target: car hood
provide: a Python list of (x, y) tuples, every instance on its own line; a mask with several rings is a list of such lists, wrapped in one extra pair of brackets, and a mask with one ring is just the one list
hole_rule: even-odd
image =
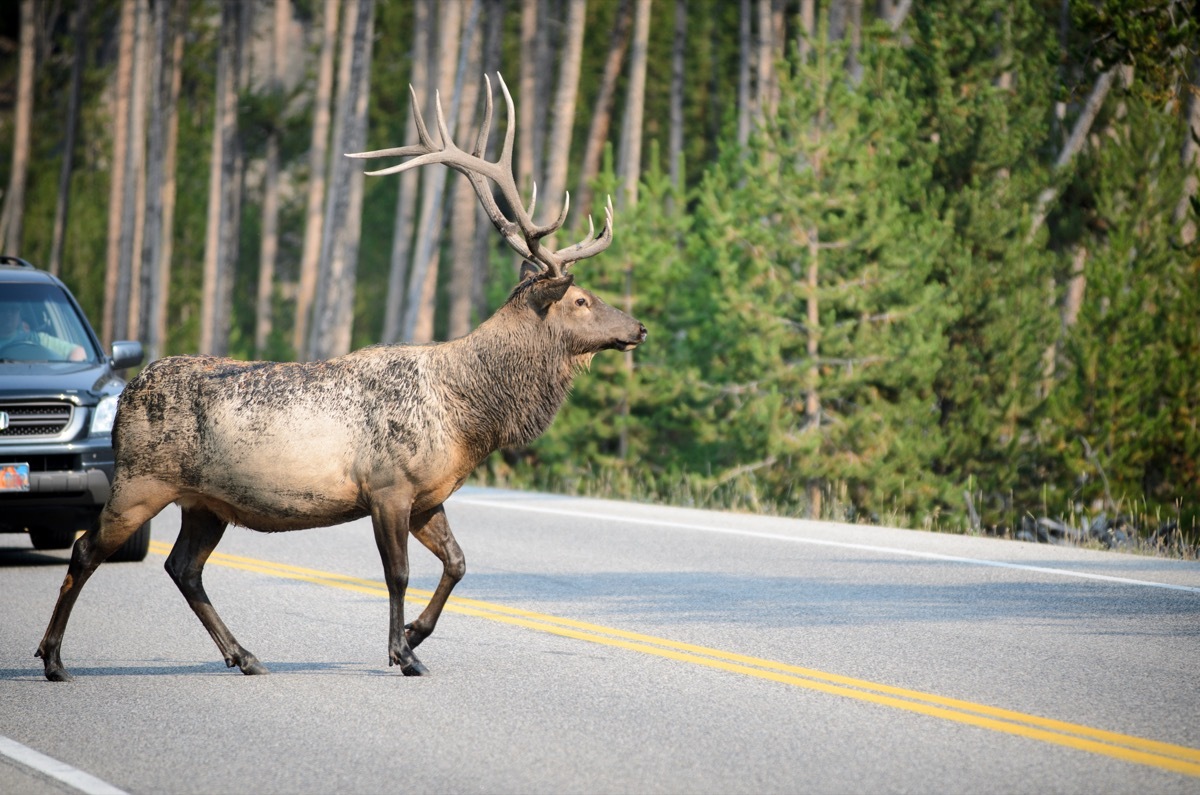
[(15, 363), (0, 363), (0, 398), (60, 395), (65, 396), (83, 404), (93, 404), (103, 396), (119, 394), (125, 382), (114, 374), (108, 365), (86, 362), (38, 362), (28, 363), (19, 362)]

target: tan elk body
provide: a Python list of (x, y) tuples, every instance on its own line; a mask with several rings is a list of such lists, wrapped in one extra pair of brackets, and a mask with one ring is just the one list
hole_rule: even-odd
[[(112, 493), (97, 526), (77, 540), (55, 610), (37, 652), (51, 681), (70, 679), (61, 661), (62, 637), (75, 600), (92, 571), (144, 523), (174, 501), (182, 510), (181, 531), (165, 566), (229, 664), (250, 675), (267, 669), (238, 643), (212, 607), (202, 584), (202, 568), (230, 523), (268, 532), (320, 527), (370, 515), (390, 596), (389, 661), (410, 676), (427, 672), (411, 651), (432, 632), (451, 591), (466, 571), (463, 555), (449, 528), (442, 505), (486, 456), (499, 447), (526, 444), (542, 433), (565, 401), (574, 375), (601, 349), (629, 350), (646, 339), (643, 325), (574, 284), (569, 264), (603, 250), (611, 240), (611, 207), (602, 233), (561, 251), (542, 250), (538, 240), (563, 224), (566, 206), (555, 224), (537, 227), (517, 194), (511, 168), (512, 123), (498, 163), (483, 161), (486, 125), (470, 155), (453, 146), (438, 106), (441, 143), (434, 143), (418, 116), (419, 145), (355, 156), (419, 156), (380, 174), (440, 162), (467, 175), (497, 228), (526, 261), (521, 280), (501, 309), (467, 336), (448, 342), (420, 346), (379, 344), (327, 361), (302, 363), (246, 362), (203, 356), (165, 357), (145, 369), (123, 391), (113, 432), (116, 464)], [(407, 542), (410, 533), (442, 560), (443, 574), (432, 599), (416, 621), (405, 625), (403, 603), (408, 577)], [(517, 219), (511, 222), (498, 208), (484, 177), (496, 183)], [(511, 120), (513, 102), (501, 80)], [(490, 84), (485, 118), (491, 118)]]

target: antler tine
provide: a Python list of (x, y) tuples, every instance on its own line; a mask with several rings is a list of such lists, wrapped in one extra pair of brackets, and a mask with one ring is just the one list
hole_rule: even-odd
[(558, 217), (553, 224), (555, 230), (561, 228), (566, 219), (570, 205), (570, 195), (569, 191), (565, 191), (563, 204)]
[(490, 130), (493, 111), (493, 104), (491, 86), (490, 80), (485, 72), (484, 76), (485, 84), (485, 107), (482, 124), (476, 139), (476, 144), (472, 151), (472, 155), (482, 159), (484, 156), (488, 138), (490, 134)]
[(613, 210), (610, 195), (605, 205), (605, 223), (599, 234), (595, 234), (593, 219), (589, 216), (589, 232), (587, 237), (572, 246), (560, 250), (554, 253), (559, 262), (560, 266), (564, 272), (573, 263), (579, 260), (592, 257), (608, 248), (612, 241), (613, 227)]
[[(405, 157), (428, 154), (440, 148), (434, 144), (424, 121), (414, 87), (410, 83), (409, 88), (414, 121), (420, 143), (401, 147), (396, 147), (357, 153), (346, 153), (346, 157), (361, 159), (367, 159), (385, 157)], [(394, 174), (408, 169), (416, 161), (412, 161), (400, 165), (376, 171), (364, 172), (368, 175), (375, 176)], [(433, 162), (425, 159), (420, 165)]]
[[(364, 172), (369, 176), (381, 176), (397, 174), (426, 165), (442, 163), (465, 174), (463, 167), (452, 163), (453, 152), (438, 150), (431, 152), (426, 151), (423, 147), (409, 147), (410, 151), (396, 150), (379, 150), (393, 152), (398, 155), (410, 156), (414, 154), (420, 154), (420, 156), (400, 164), (379, 170)], [(382, 156), (374, 153), (362, 153), (358, 154), (347, 154), (348, 157), (363, 157)]]
[(454, 142), (444, 116), (443, 109), (440, 100), (440, 91), (435, 91), (435, 118), (439, 133), (442, 139), (442, 149), (446, 151), (461, 151)]
[(410, 82), (409, 87), (414, 123), (417, 129), (420, 144), (425, 146), (430, 149), (436, 148), (429, 133), (420, 108), (420, 103), (414, 88)]
[[(527, 208), (518, 191), (512, 161), (516, 114), (514, 102), (503, 76), (498, 73), (498, 81), (505, 99), (509, 122), (506, 129), (504, 142), (500, 159), (497, 163), (498, 168), (505, 174), (505, 179), (496, 179), (497, 185), (517, 216), (517, 220), (530, 244), (530, 249), (536, 249), (538, 240), (556, 231), (561, 223), (542, 226), (535, 223), (532, 217), (536, 208), (537, 192), (537, 184), (533, 183), (531, 200)], [(542, 257), (536, 257), (537, 261), (546, 264)]]
[(506, 103), (508, 123), (506, 127), (504, 140), (500, 157), (498, 161), (499, 167), (509, 174), (513, 174), (512, 161), (516, 114), (513, 100), (510, 92), (501, 74), (497, 73), (498, 79)]

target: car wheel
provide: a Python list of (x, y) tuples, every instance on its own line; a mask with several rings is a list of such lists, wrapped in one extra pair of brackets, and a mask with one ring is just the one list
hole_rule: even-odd
[(73, 529), (59, 528), (31, 528), (29, 534), (34, 548), (40, 550), (53, 550), (70, 548), (74, 543), (77, 531)]
[(150, 522), (146, 522), (115, 551), (107, 560), (117, 562), (137, 562), (145, 559), (149, 551), (150, 535)]

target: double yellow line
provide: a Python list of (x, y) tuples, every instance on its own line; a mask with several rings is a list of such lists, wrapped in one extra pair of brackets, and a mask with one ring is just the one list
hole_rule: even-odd
[[(1200, 778), (1200, 750), (928, 693), (901, 688), (783, 663), (466, 598), (451, 597), (445, 610), (547, 633), (609, 646), (867, 702), (1071, 748)], [(210, 557), (210, 564), (387, 598), (386, 585), (381, 582), (217, 552)], [(410, 588), (407, 593), (412, 600), (428, 601), (432, 592)], [(152, 540), (151, 551), (164, 555), (170, 552), (169, 544)]]

